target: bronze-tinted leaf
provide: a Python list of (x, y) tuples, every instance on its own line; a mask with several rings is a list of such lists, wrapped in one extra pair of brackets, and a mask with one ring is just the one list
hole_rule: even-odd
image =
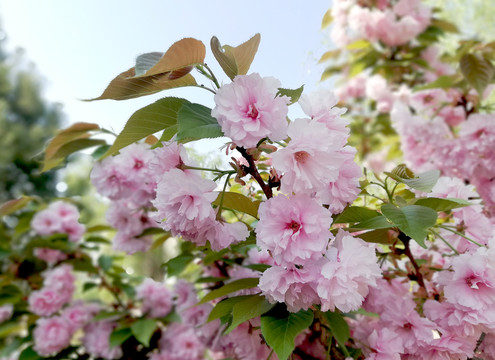
[(213, 36), (210, 42), (211, 49), (216, 59), (224, 71), (227, 76), (232, 79), (237, 75), (238, 71), (236, 62), (234, 56), (231, 51), (224, 51), (217, 37)]
[(192, 38), (185, 38), (174, 43), (158, 61), (157, 63), (142, 75), (135, 77), (146, 77), (170, 72), (204, 62), (206, 51), (204, 44), (199, 40)]
[(96, 139), (88, 139), (89, 134), (85, 134), (85, 135), (75, 140), (67, 142), (57, 149), (57, 151), (49, 158), (44, 160), (42, 172), (48, 171), (62, 163), (66, 157), (76, 152), (84, 149), (106, 144), (106, 140)]
[(465, 78), (472, 87), (477, 90), (478, 94), (482, 95), (484, 90), (488, 85), (492, 79), (494, 75), (494, 68), (491, 62), (480, 55), (476, 54), (465, 54), (460, 61), (460, 65), (461, 71)]
[(191, 73), (177, 79), (171, 79), (168, 77), (169, 73), (145, 77), (134, 77), (135, 73), (134, 67), (127, 71), (122, 73), (112, 80), (103, 93), (98, 97), (88, 101), (108, 99), (119, 100), (124, 100), (152, 94), (163, 90), (187, 86), (193, 86), (197, 84)]
[(52, 140), (50, 141), (45, 150), (45, 161), (56, 153), (59, 148), (68, 142), (80, 138), (88, 137), (89, 136), (88, 132), (97, 130), (101, 129), (97, 124), (80, 122), (74, 124), (69, 127), (58, 132)]

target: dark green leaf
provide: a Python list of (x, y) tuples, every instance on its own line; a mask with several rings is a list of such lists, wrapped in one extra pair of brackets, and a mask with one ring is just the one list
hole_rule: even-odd
[(143, 108), (137, 111), (130, 117), (121, 133), (119, 134), (114, 143), (105, 156), (112, 154), (129, 145), (159, 131), (167, 129), (173, 126), (177, 125), (177, 121), (178, 113), (181, 107), (189, 101), (180, 98), (168, 97), (159, 100), (154, 103)]
[(113, 264), (113, 258), (109, 256), (105, 255), (101, 255), (98, 259), (98, 263), (101, 268), (105, 271), (109, 271)]
[(345, 208), (343, 212), (338, 215), (334, 220), (333, 223), (337, 224), (338, 223), (354, 223), (363, 221), (368, 220), (375, 217), (380, 216), (380, 213), (374, 210), (368, 208), (356, 206), (350, 206)]
[(295, 347), (294, 340), (299, 333), (306, 329), (312, 324), (314, 316), (312, 310), (302, 310), (296, 313), (291, 313), (279, 306), (277, 306), (271, 311), (261, 317), (261, 331), (267, 343), (275, 352), (280, 360), (287, 360), (290, 355), (293, 351)]
[(205, 106), (198, 104), (188, 103), (183, 105), (181, 109), (179, 110), (177, 118), (178, 126), (177, 140), (184, 143), (190, 141), (208, 138), (215, 138), (224, 136), (221, 130), (221, 128), (216, 119), (211, 116), (211, 109)]
[(44, 359), (40, 356), (33, 350), (32, 346), (29, 346), (20, 353), (18, 360), (33, 360)]
[(367, 231), (369, 232), (362, 233), (356, 236), (362, 239), (367, 242), (374, 243), (383, 244), (387, 245), (388, 244), (392, 244), (395, 240), (389, 236), (389, 230), (387, 229), (376, 229), (378, 230)]
[(149, 346), (149, 342), (153, 334), (157, 328), (157, 321), (152, 319), (140, 319), (131, 325), (131, 329), (132, 333), (140, 343), (147, 347)]
[(241, 301), (234, 304), (232, 311), (233, 318), (231, 323), (225, 331), (225, 335), (229, 333), (242, 323), (253, 318), (261, 315), (267, 312), (276, 305), (270, 304), (265, 298), (264, 296), (258, 295), (253, 295)]
[(252, 288), (257, 286), (259, 282), (259, 278), (244, 278), (242, 279), (235, 280), (225, 285), (220, 288), (214, 290), (204, 296), (198, 304), (205, 303), (212, 300), (229, 294), (240, 290)]
[(426, 248), (424, 240), (427, 235), (427, 229), (432, 226), (435, 225), (437, 217), (437, 212), (430, 208), (417, 205), (411, 205), (400, 208), (398, 208), (390, 204), (384, 204), (381, 208), (382, 213), (396, 226), (403, 232), (410, 237), (415, 240), (418, 244), (424, 248)]
[(290, 98), (290, 105), (296, 103), (299, 99), (302, 94), (304, 89), (304, 85), (302, 85), (302, 86), (296, 89), (292, 89), (278, 88), (278, 92), (277, 92), (276, 96), (286, 96)]
[(337, 312), (328, 312), (323, 313), (327, 321), (333, 336), (334, 336), (338, 343), (342, 348), (346, 348), (345, 344), (350, 336), (350, 332), (349, 327), (347, 323), (341, 314)]
[(415, 205), (425, 206), (433, 209), (437, 211), (448, 211), (454, 209), (472, 205), (474, 205), (468, 201), (462, 199), (452, 198), (424, 198), (416, 201)]
[(119, 346), (126, 340), (133, 335), (130, 328), (122, 328), (120, 329), (114, 330), (110, 335), (109, 340), (109, 344), (111, 348), (114, 347)]
[(374, 217), (370, 219), (360, 222), (351, 226), (351, 231), (355, 231), (369, 229), (385, 229), (393, 227), (393, 225), (389, 222), (387, 220), (384, 216), (380, 215), (381, 216)]

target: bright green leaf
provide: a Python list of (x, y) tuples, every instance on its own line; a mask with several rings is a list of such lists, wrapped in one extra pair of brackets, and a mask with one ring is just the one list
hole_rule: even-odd
[(171, 259), (166, 263), (163, 265), (165, 266), (167, 270), (167, 274), (170, 276), (175, 276), (181, 274), (188, 265), (195, 257), (192, 254), (188, 253), (184, 253), (176, 257)]
[(198, 304), (201, 304), (229, 294), (237, 291), (245, 289), (249, 289), (257, 286), (259, 282), (259, 278), (245, 278), (241, 279), (235, 280), (219, 288), (212, 291), (204, 296)]
[(437, 212), (431, 208), (417, 205), (410, 205), (400, 208), (398, 208), (391, 204), (384, 204), (381, 208), (382, 213), (397, 227), (404, 233), (416, 241), (421, 247), (426, 248), (424, 240), (426, 237), (428, 228), (435, 225), (437, 218)]
[(226, 334), (230, 333), (233, 330), (239, 325), (244, 322), (253, 318), (261, 315), (267, 312), (276, 305), (268, 303), (264, 296), (258, 295), (253, 295), (241, 301), (234, 304), (232, 311), (232, 322), (229, 326), (225, 331)]
[(205, 106), (199, 104), (187, 103), (182, 106), (177, 115), (178, 131), (177, 136), (177, 140), (184, 143), (185, 142), (207, 138), (215, 138), (224, 136), (220, 126), (215, 118), (211, 117), (211, 109)]
[(414, 88), (414, 91), (418, 91), (438, 88), (445, 89), (453, 87), (453, 85), (456, 81), (457, 80), (454, 76), (448, 75), (442, 75), (432, 82), (429, 83), (424, 85), (418, 86)]
[(324, 29), (330, 25), (333, 20), (332, 11), (331, 9), (328, 9), (325, 13), (322, 19), (321, 28)]
[(277, 306), (271, 311), (261, 317), (261, 331), (267, 343), (275, 352), (280, 360), (287, 360), (290, 355), (293, 351), (295, 347), (294, 340), (299, 333), (306, 329), (312, 324), (314, 316), (312, 310), (302, 310), (296, 313), (290, 313), (281, 306)]
[(385, 229), (393, 227), (393, 225), (387, 221), (387, 220), (384, 216), (380, 215), (360, 222), (351, 226), (351, 231), (355, 231), (369, 229)]
[(157, 328), (157, 321), (152, 319), (140, 319), (131, 325), (131, 329), (132, 333), (140, 343), (147, 347), (149, 346), (150, 339)]
[(178, 112), (183, 105), (190, 102), (184, 99), (171, 97), (167, 97), (159, 100), (154, 103), (143, 108), (137, 111), (130, 117), (121, 133), (117, 137), (113, 145), (105, 156), (112, 154), (129, 145), (159, 131), (168, 129), (173, 126), (177, 125)]
[(472, 203), (463, 199), (451, 198), (424, 198), (416, 201), (415, 205), (425, 206), (437, 211), (448, 211), (454, 209), (463, 207), (473, 205)]
[(326, 52), (323, 54), (318, 62), (319, 64), (325, 62), (329, 60), (337, 57), (341, 54), (341, 50), (339, 49), (333, 49), (335, 50), (330, 50)]
[(208, 318), (208, 322), (221, 318), (228, 315), (232, 313), (232, 309), (235, 304), (251, 297), (250, 295), (245, 295), (241, 296), (227, 298), (222, 300), (218, 303), (215, 306), (211, 311)]
[(431, 170), (417, 175), (412, 178), (405, 178), (393, 173), (386, 172), (384, 173), (397, 181), (404, 183), (410, 187), (424, 192), (430, 192), (435, 185), (438, 180), (440, 176), (440, 171), (436, 170)]
[(296, 89), (292, 89), (278, 88), (278, 92), (277, 92), (276, 96), (287, 96), (291, 99), (289, 105), (296, 103), (299, 99), (302, 94), (304, 89), (304, 85), (302, 85), (302, 86)]

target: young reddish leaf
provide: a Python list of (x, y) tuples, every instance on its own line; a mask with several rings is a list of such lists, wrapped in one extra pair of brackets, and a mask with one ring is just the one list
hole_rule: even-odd
[[(174, 43), (160, 59), (149, 69), (144, 74), (135, 76), (134, 78), (139, 78), (152, 76), (166, 73), (170, 73), (187, 68), (187, 72), (182, 72), (182, 77), (192, 70), (193, 65), (203, 63), (206, 53), (205, 45), (199, 40), (192, 38), (185, 38)], [(174, 76), (169, 74), (169, 79), (179, 79), (181, 72), (176, 72)]]
[(16, 199), (10, 200), (0, 205), (0, 218), (7, 215), (11, 214), (23, 208), (28, 203), (32, 200), (32, 197), (27, 196), (23, 196), (23, 197)]
[(156, 93), (163, 90), (188, 86), (193, 86), (197, 84), (193, 76), (189, 74), (186, 75), (177, 79), (170, 79), (168, 73), (144, 77), (135, 77), (135, 69), (131, 68), (115, 77), (100, 96), (96, 98), (90, 99), (88, 101), (108, 99), (119, 100), (126, 100)]
[(69, 142), (80, 138), (89, 137), (88, 132), (93, 131), (100, 130), (100, 128), (97, 124), (91, 123), (79, 122), (74, 124), (69, 127), (58, 132), (54, 137), (48, 144), (45, 150), (45, 161), (53, 156), (57, 152), (60, 147)]
[(43, 165), (42, 172), (48, 171), (62, 163), (67, 156), (84, 149), (106, 144), (106, 140), (96, 139), (90, 139), (86, 138), (90, 134), (84, 134), (85, 136), (81, 138), (71, 141), (58, 148), (56, 152), (49, 158), (45, 158)]

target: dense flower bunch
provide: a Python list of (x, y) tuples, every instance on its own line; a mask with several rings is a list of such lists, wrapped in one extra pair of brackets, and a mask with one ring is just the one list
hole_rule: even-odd
[[(118, 76), (98, 99), (127, 99), (170, 88), (199, 84), (190, 71), (195, 68), (212, 86), (198, 85), (214, 94), (212, 108), (175, 97), (166, 97), (134, 113), (113, 144), (96, 150), (100, 157), (89, 176), (98, 193), (109, 201), (105, 217), (108, 224), (80, 224), (77, 202), (59, 200), (45, 207), (39, 199), (21, 198), (2, 205), (0, 212), (8, 218), (1, 229), (9, 241), (1, 245), (2, 266), (0, 300), (0, 359), (139, 359), (162, 360), (240, 359), (335, 359), (344, 360), (495, 359), (495, 223), (493, 219), (494, 137), (491, 115), (481, 104), (491, 91), (489, 84), (466, 75), (466, 61), (479, 61), (490, 73), (489, 47), (482, 44), (462, 45), (460, 74), (434, 46), (437, 22), (431, 9), (418, 1), (334, 1), (332, 38), (351, 52), (340, 72), (349, 78), (335, 93), (324, 88), (308, 94), (301, 89), (285, 89), (279, 80), (248, 71), (260, 40), (258, 35), (237, 47), (221, 46), (217, 37), (211, 40), (212, 53), (231, 81), (221, 86), (212, 70), (204, 62), (205, 45), (192, 38), (180, 40), (158, 59), (156, 53), (140, 55), (134, 69)], [(189, 155), (186, 143), (207, 138), (224, 138), (227, 160), (213, 168)], [(101, 130), (96, 124), (80, 123), (62, 131), (49, 146), (53, 149), (89, 137)], [(382, 137), (398, 132), (405, 162), (382, 175), (387, 151), (395, 146)], [(153, 260), (132, 268), (129, 263), (140, 261), (137, 253), (158, 254), (167, 260), (149, 272)], [(289, 119), (290, 106), (301, 106), (303, 117)], [(373, 170), (363, 172), (356, 155)]]

